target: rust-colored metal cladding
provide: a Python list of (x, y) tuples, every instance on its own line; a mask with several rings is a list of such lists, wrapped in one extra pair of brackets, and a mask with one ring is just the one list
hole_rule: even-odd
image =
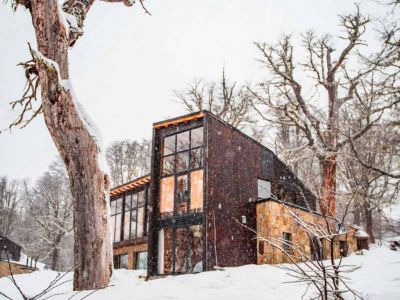
[[(273, 152), (240, 131), (227, 124), (208, 112), (204, 111), (153, 124), (153, 137), (151, 171), (151, 178), (142, 179), (150, 182), (150, 192), (148, 204), (148, 275), (174, 274), (207, 270), (213, 270), (215, 266), (226, 267), (257, 263), (257, 246), (254, 232), (248, 229), (257, 230), (257, 222), (256, 203), (274, 194), (284, 201), (299, 206), (315, 209), (315, 197), (277, 157)], [(140, 179), (117, 188), (113, 190), (114, 195), (125, 191), (125, 195), (129, 195), (129, 189), (140, 184)]]

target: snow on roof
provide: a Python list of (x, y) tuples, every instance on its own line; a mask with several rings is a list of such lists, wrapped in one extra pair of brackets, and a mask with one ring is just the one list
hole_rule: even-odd
[(356, 237), (363, 238), (367, 238), (370, 236), (362, 229), (358, 229), (355, 234)]

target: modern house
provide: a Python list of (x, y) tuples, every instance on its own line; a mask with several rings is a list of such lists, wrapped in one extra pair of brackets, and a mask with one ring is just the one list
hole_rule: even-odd
[[(166, 274), (177, 274), (212, 270), (217, 266), (225, 267), (261, 263), (275, 263), (284, 261), (282, 254), (269, 251), (267, 245), (257, 241), (256, 234), (267, 234), (271, 236), (282, 237), (289, 242), (303, 239), (303, 235), (296, 226), (295, 222), (283, 214), (286, 206), (290, 206), (306, 215), (317, 209), (315, 197), (277, 156), (263, 145), (219, 119), (209, 112), (202, 111), (153, 124), (153, 132), (151, 174), (115, 188), (111, 191), (111, 210), (114, 239), (114, 267), (137, 268), (147, 268), (150, 276)], [(315, 251), (308, 240), (309, 251)]]

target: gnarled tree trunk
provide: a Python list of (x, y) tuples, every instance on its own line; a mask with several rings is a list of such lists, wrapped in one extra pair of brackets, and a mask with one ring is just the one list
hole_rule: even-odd
[(66, 165), (70, 180), (71, 189), (74, 200), (74, 232), (75, 236), (74, 253), (74, 290), (101, 288), (107, 286), (112, 272), (112, 249), (108, 217), (109, 213), (108, 194), (109, 194), (108, 179), (99, 166), (98, 160), (100, 153), (96, 140), (79, 111), (71, 90), (62, 86), (69, 79), (68, 64), (68, 57), (69, 37), (60, 17), (57, 0), (32, 0), (27, 7), (30, 9), (39, 52), (32, 52), (38, 74), (45, 122), (61, 156)]

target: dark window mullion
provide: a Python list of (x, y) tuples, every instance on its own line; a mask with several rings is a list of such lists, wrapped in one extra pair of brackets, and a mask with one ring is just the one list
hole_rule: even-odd
[(123, 241), (124, 239), (124, 228), (125, 208), (125, 203), (126, 193), (124, 193), (122, 199), (122, 206), (120, 214), (121, 214), (121, 224), (120, 237), (120, 241)]
[(188, 184), (187, 189), (187, 200), (186, 198), (187, 204), (187, 212), (185, 213), (189, 214), (190, 212), (190, 201), (191, 183), (191, 178), (190, 174), (191, 166), (191, 155), (192, 151), (191, 146), (191, 140), (192, 130), (190, 130), (189, 137), (189, 156), (188, 167), (187, 184)]

